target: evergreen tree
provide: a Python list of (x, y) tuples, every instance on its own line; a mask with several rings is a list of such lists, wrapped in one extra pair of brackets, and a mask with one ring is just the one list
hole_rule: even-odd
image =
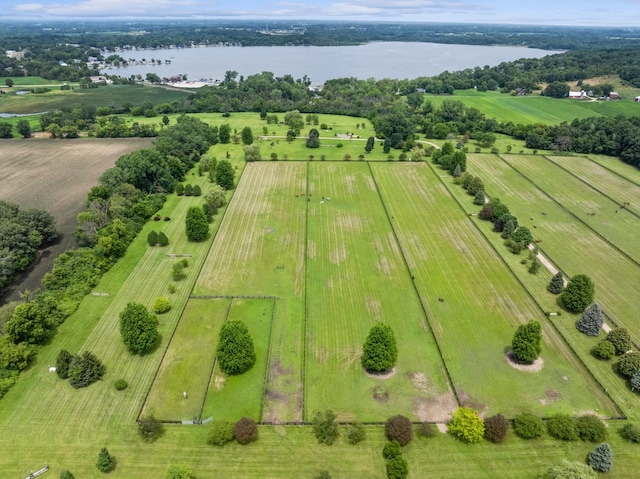
[(250, 145), (253, 143), (254, 139), (252, 131), (250, 127), (246, 126), (242, 129), (241, 136), (241, 137), (243, 145)]
[(186, 235), (188, 240), (191, 241), (197, 242), (205, 240), (209, 231), (209, 223), (203, 209), (200, 207), (193, 206), (188, 209), (185, 221)]
[(192, 195), (193, 196), (197, 197), (202, 195), (200, 186), (196, 184), (196, 185), (193, 186)]
[(560, 294), (564, 287), (564, 280), (562, 272), (557, 272), (552, 278), (547, 288), (550, 293), (556, 294)]
[(158, 234), (153, 230), (151, 231), (150, 231), (147, 237), (148, 244), (151, 246), (156, 246), (156, 245), (158, 242)]
[(69, 351), (62, 349), (59, 353), (56, 360), (56, 374), (62, 379), (67, 379), (68, 377), (69, 368), (72, 358), (73, 357)]
[(598, 303), (591, 303), (583, 312), (576, 325), (578, 330), (589, 336), (598, 336), (604, 323), (605, 317), (603, 312)]
[(395, 366), (397, 359), (398, 351), (395, 336), (393, 331), (389, 325), (381, 322), (379, 322), (372, 327), (363, 346), (362, 364), (365, 370), (372, 372), (382, 372), (390, 370)]
[(184, 186), (182, 183), (178, 183), (177, 185), (176, 183), (175, 191), (178, 197), (184, 195)]
[(225, 160), (220, 160), (216, 166), (215, 177), (216, 183), (226, 190), (231, 190), (234, 186), (234, 182), (235, 174), (232, 166), (229, 161)]
[(374, 147), (375, 142), (375, 138), (371, 136), (371, 137), (368, 138), (365, 147), (365, 151), (366, 153), (370, 153)]
[(608, 472), (612, 468), (613, 462), (613, 453), (609, 444), (603, 443), (596, 447), (593, 451), (589, 453), (588, 458), (588, 462), (591, 467), (595, 470), (601, 472)]
[(528, 363), (531, 363), (540, 356), (541, 350), (541, 326), (539, 322), (532, 320), (525, 324), (519, 326), (512, 340), (512, 350), (518, 360)]
[(146, 309), (144, 305), (138, 303), (130, 302), (120, 314), (120, 331), (122, 339), (126, 347), (131, 353), (143, 355), (153, 350), (161, 339), (157, 329), (158, 323), (157, 317)]
[(606, 341), (611, 343), (614, 347), (616, 355), (621, 355), (626, 353), (631, 350), (632, 346), (631, 338), (627, 329), (625, 328), (616, 328), (607, 333)]
[(514, 220), (509, 219), (506, 223), (503, 224), (502, 229), (501, 238), (506, 239), (512, 238), (511, 237), (514, 232), (516, 227), (513, 221)]
[(88, 351), (84, 351), (81, 355), (74, 355), (69, 365), (68, 379), (72, 387), (76, 388), (76, 389), (88, 386), (94, 382), (102, 379), (106, 368), (94, 354)]
[(528, 270), (529, 274), (537, 274), (541, 266), (540, 260), (535, 255)]
[(479, 190), (475, 195), (474, 197), (473, 204), (478, 205), (484, 205), (485, 203), (485, 193), (483, 190)]
[(636, 392), (640, 393), (640, 369), (634, 373), (632, 377), (631, 375), (630, 381), (631, 389)]
[(252, 367), (255, 362), (256, 358), (253, 341), (244, 322), (237, 320), (232, 320), (226, 322), (222, 327), (219, 334), (219, 341), (217, 349), (217, 359), (221, 370), (226, 374), (233, 375), (242, 374)]
[(160, 246), (167, 246), (169, 243), (169, 241), (166, 235), (161, 231), (160, 231), (157, 236), (157, 244)]
[(98, 462), (97, 460), (96, 467), (102, 472), (109, 472), (113, 470), (114, 466), (114, 460), (112, 456), (108, 452), (107, 448), (103, 447), (100, 452), (98, 458)]
[(193, 196), (193, 186), (190, 184), (186, 184), (184, 188), (184, 195), (187, 196)]

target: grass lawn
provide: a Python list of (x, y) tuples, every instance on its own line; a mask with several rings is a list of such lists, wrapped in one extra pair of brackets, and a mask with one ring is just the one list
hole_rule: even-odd
[[(372, 165), (381, 193), (393, 222), (425, 308), (435, 331), (447, 366), (461, 402), (476, 408), (489, 415), (500, 412), (510, 418), (524, 409), (546, 417), (557, 412), (599, 411), (607, 415), (615, 415), (613, 404), (598, 393), (597, 385), (589, 379), (569, 349), (560, 341), (539, 308), (470, 221), (468, 215), (458, 207), (438, 177), (441, 170), (433, 170), (425, 163)], [(531, 319), (539, 320), (543, 324), (544, 338), (542, 358), (544, 363), (538, 372), (515, 370), (504, 357), (517, 326)]]
[[(153, 414), (159, 420), (188, 420), (199, 418), (205, 399), (214, 363), (220, 328), (226, 319), (230, 304), (230, 299), (213, 299), (201, 300), (193, 299), (188, 302), (166, 352), (143, 408), (142, 416)], [(183, 398), (183, 392), (187, 392), (188, 398)]]
[[(444, 420), (455, 406), (434, 340), (384, 209), (367, 163), (331, 163), (311, 162), (309, 166), (309, 216), (308, 225), (306, 361), (305, 376), (305, 403), (308, 417), (316, 410), (333, 409), (342, 420), (382, 421), (392, 414), (401, 413), (415, 419)], [(399, 347), (398, 362), (393, 375), (386, 380), (367, 376), (360, 363), (361, 349), (369, 330), (378, 321), (383, 321), (393, 328)]]
[(224, 419), (235, 421), (242, 417), (249, 417), (260, 422), (262, 418), (262, 411), (263, 399), (265, 391), (264, 384), (268, 361), (269, 343), (274, 303), (273, 299), (236, 299), (232, 301), (228, 314), (227, 320), (239, 320), (245, 323), (253, 340), (256, 356), (256, 362), (250, 370), (240, 375), (234, 376), (225, 375), (220, 369), (217, 362), (211, 378), (201, 418), (213, 417), (215, 419)]
[(593, 162), (597, 163), (608, 170), (624, 178), (638, 186), (640, 186), (640, 168), (631, 165), (623, 162), (617, 158), (603, 155), (588, 155), (588, 159)]

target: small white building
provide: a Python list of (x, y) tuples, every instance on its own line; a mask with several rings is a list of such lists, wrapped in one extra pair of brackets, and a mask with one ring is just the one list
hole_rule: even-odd
[(640, 104), (640, 96), (636, 96), (638, 97), (635, 97), (635, 102), (639, 102)]

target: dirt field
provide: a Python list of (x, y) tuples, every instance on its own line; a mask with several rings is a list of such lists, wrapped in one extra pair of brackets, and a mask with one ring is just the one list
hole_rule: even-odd
[(60, 235), (59, 241), (45, 250), (38, 261), (21, 275), (12, 286), (3, 291), (0, 297), (0, 305), (19, 298), (19, 293), (27, 289), (33, 290), (39, 287), (42, 276), (51, 268), (54, 258), (67, 249), (74, 246), (72, 234), (76, 224), (76, 216), (83, 208), (87, 192), (96, 184), (101, 173), (111, 167), (119, 157), (129, 152), (150, 146), (153, 139), (80, 139), (68, 140), (28, 139), (2, 140), (0, 159), (0, 200), (16, 203), (22, 208), (36, 207), (46, 210), (56, 218), (56, 228)]

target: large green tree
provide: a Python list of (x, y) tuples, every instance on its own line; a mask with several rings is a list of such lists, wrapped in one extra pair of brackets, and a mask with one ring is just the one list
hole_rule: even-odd
[(533, 319), (525, 324), (519, 326), (514, 335), (512, 342), (512, 349), (513, 353), (519, 361), (530, 363), (539, 357), (541, 352), (541, 342), (542, 338), (541, 331), (541, 324)]
[(157, 317), (149, 312), (141, 303), (130, 302), (120, 314), (120, 331), (123, 342), (130, 352), (142, 355), (152, 351), (157, 345), (160, 339), (160, 335), (157, 329), (158, 323)]
[(191, 241), (197, 242), (205, 240), (209, 231), (209, 222), (202, 207), (191, 206), (187, 211), (185, 222), (186, 235), (188, 240)]
[(217, 348), (217, 360), (221, 370), (226, 374), (233, 375), (242, 374), (252, 367), (255, 362), (256, 358), (253, 341), (245, 323), (239, 320), (232, 320), (226, 322), (221, 329), (219, 335), (219, 340)]
[(233, 168), (230, 163), (226, 160), (222, 160), (217, 163), (215, 173), (215, 182), (226, 190), (231, 190), (234, 186), (235, 173)]
[(392, 369), (395, 365), (397, 360), (398, 352), (395, 336), (391, 327), (387, 323), (377, 322), (371, 329), (363, 346), (362, 364), (365, 370), (375, 373), (385, 372)]
[(594, 285), (591, 279), (587, 276), (583, 274), (578, 274), (570, 280), (560, 296), (562, 303), (569, 312), (579, 313), (583, 312), (586, 307), (593, 302), (595, 291)]
[(254, 139), (252, 131), (250, 127), (246, 126), (242, 129), (241, 133), (241, 137), (243, 145), (250, 145), (253, 143)]

